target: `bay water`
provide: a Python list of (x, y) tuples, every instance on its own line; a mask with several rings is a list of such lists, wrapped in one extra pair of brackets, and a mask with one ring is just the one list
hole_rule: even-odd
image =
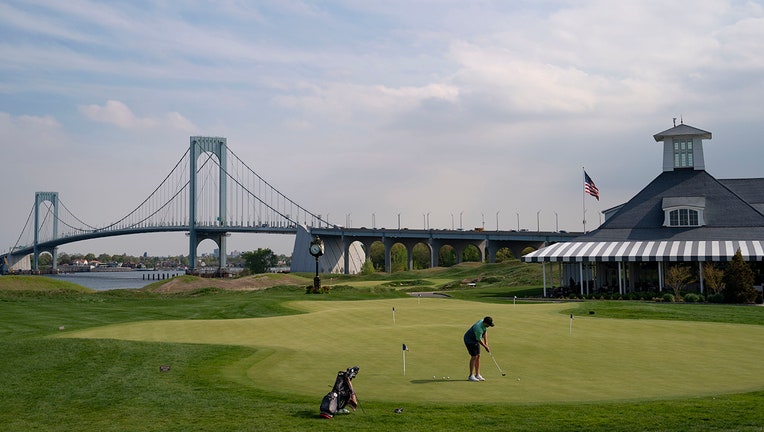
[(72, 282), (94, 290), (131, 289), (141, 288), (155, 281), (165, 279), (185, 274), (183, 270), (157, 270), (155, 271), (130, 271), (108, 272), (84, 272), (49, 275), (45, 275), (48, 277)]

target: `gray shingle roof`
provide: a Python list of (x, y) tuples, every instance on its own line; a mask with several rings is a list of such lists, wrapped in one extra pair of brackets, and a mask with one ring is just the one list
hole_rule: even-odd
[[(662, 173), (630, 200), (596, 230), (577, 239), (581, 241), (669, 240), (741, 240), (764, 239), (764, 215), (744, 198), (764, 201), (764, 179), (719, 181), (703, 170), (676, 170)], [(705, 197), (704, 217), (705, 225), (701, 227), (687, 228), (664, 227), (663, 199), (674, 197)]]

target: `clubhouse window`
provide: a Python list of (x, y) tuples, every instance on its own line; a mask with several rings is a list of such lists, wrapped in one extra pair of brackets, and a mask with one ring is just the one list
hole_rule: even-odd
[(674, 168), (682, 168), (693, 167), (693, 144), (691, 139), (684, 139), (680, 140), (674, 141)]
[(668, 226), (675, 227), (695, 226), (699, 226), (699, 213), (697, 210), (682, 208), (681, 209), (671, 210), (669, 213), (669, 222)]

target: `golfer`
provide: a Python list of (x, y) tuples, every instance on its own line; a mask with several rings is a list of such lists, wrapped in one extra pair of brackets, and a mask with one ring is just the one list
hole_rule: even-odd
[(485, 348), (487, 352), (491, 352), (487, 340), (487, 327), (494, 327), (493, 319), (488, 315), (470, 327), (464, 335), (464, 343), (471, 357), (469, 363), (469, 381), (482, 381), (486, 380), (480, 375), (480, 348), (481, 344)]

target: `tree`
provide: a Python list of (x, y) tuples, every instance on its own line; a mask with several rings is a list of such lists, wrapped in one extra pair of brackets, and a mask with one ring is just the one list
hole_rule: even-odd
[(383, 271), (385, 268), (385, 248), (382, 242), (377, 241), (371, 244), (370, 249), (367, 253), (367, 259), (373, 263), (374, 268)]
[(751, 303), (755, 302), (757, 293), (754, 287), (754, 275), (749, 265), (742, 257), (741, 251), (738, 249), (724, 275), (725, 292), (725, 300), (730, 303)]
[(497, 263), (514, 260), (515, 258), (511, 251), (507, 248), (502, 248), (497, 251), (495, 259)]
[(725, 286), (723, 278), (724, 278), (724, 271), (718, 268), (711, 262), (706, 262), (703, 266), (703, 271), (704, 283), (711, 293), (712, 294), (718, 294), (723, 291)]
[(692, 275), (689, 267), (685, 265), (676, 265), (668, 268), (668, 270), (665, 279), (665, 284), (673, 289), (675, 300), (680, 301), (682, 297), (680, 292), (685, 289), (689, 283), (693, 282)]
[(267, 273), (269, 268), (274, 267), (277, 263), (277, 257), (272, 250), (265, 248), (259, 248), (255, 251), (246, 252), (242, 253), (246, 268), (253, 274)]
[(412, 251), (413, 269), (417, 270), (426, 269), (430, 267), (431, 261), (430, 252), (430, 248), (426, 245), (422, 243), (418, 243), (413, 247)]
[(481, 258), (479, 249), (471, 244), (464, 248), (462, 255), (462, 262), (480, 262)]
[(376, 271), (373, 263), (371, 259), (367, 259), (362, 266), (361, 270), (361, 274), (364, 275), (374, 274)]
[(456, 264), (456, 252), (454, 248), (449, 245), (445, 245), (439, 250), (438, 255), (438, 260), (439, 266), (444, 267), (450, 267)]

